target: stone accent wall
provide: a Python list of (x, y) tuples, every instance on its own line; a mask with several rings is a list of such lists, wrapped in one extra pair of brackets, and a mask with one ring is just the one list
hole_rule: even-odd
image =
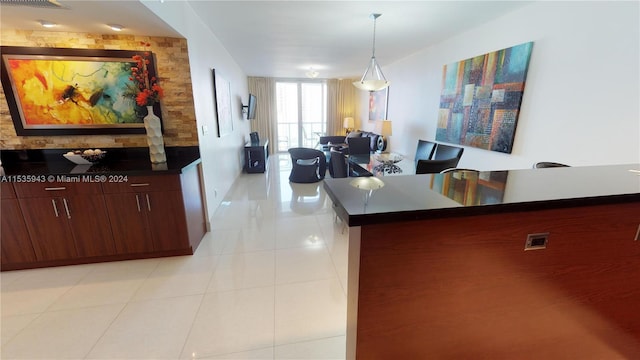
[[(6, 46), (124, 50), (145, 50), (140, 45), (141, 41), (149, 42), (155, 57), (159, 83), (164, 88), (164, 98), (162, 102), (162, 117), (164, 125), (165, 146), (198, 146), (198, 136), (192, 90), (187, 44), (186, 39), (178, 38), (125, 35), (113, 35), (23, 30), (3, 30), (0, 34), (0, 44)], [(0, 149), (67, 148), (81, 148), (140, 147), (147, 146), (145, 134), (124, 135), (88, 135), (66, 136), (17, 136), (14, 127), (3, 90), (0, 86)]]

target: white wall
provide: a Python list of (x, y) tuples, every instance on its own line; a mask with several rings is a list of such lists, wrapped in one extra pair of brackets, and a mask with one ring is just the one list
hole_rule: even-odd
[[(506, 154), (466, 147), (459, 166), (483, 170), (529, 168), (537, 161), (554, 161), (575, 165), (640, 163), (640, 71), (639, 49), (640, 45), (639, 2), (550, 2), (544, 1), (527, 6), (458, 36), (423, 50), (398, 62), (384, 66), (385, 75), (390, 81), (388, 118), (393, 121), (393, 135), (390, 140), (390, 150), (414, 157), (417, 139), (434, 140), (441, 87), (443, 65), (529, 41), (534, 42), (512, 154)], [(369, 129), (373, 127), (373, 123), (361, 118), (362, 128)], [(367, 101), (362, 101), (361, 114), (367, 115)], [(362, 92), (362, 100), (369, 95)]]
[[(176, 1), (167, 1), (162, 3), (157, 1), (142, 1), (148, 8), (187, 39), (193, 91), (193, 98), (199, 134), (199, 143), (202, 161), (208, 213), (210, 218), (242, 170), (243, 162), (243, 147), (248, 137), (250, 125), (242, 113), (241, 104), (246, 104), (248, 100), (248, 84), (246, 75), (212, 32), (202, 22), (193, 10), (186, 2)], [(230, 83), (232, 103), (233, 133), (218, 138), (214, 103), (213, 82), (211, 69)], [(204, 134), (203, 127), (208, 127), (208, 132)]]

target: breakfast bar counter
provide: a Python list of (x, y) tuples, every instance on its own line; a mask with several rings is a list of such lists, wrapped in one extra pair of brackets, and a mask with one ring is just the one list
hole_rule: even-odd
[(482, 172), (454, 172), (443, 174), (378, 177), (385, 184), (372, 192), (352, 186), (362, 178), (325, 179), (324, 186), (337, 214), (349, 227), (347, 359), (432, 358), (516, 358), (520, 359), (613, 358), (637, 358), (640, 354), (640, 257), (640, 164), (597, 166)]

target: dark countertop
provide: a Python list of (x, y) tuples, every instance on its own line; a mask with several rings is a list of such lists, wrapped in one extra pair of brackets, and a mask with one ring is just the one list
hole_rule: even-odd
[(355, 180), (359, 181), (364, 178), (324, 179), (324, 187), (334, 204), (334, 211), (350, 226), (356, 226), (447, 217), (467, 216), (507, 212), (526, 211), (627, 202), (640, 202), (640, 173), (629, 170), (640, 171), (640, 164), (617, 165), (497, 171), (474, 173), (454, 173), (379, 177), (384, 183), (384, 187), (375, 190), (365, 206), (365, 191), (353, 187), (350, 183)]
[(151, 164), (147, 147), (123, 148), (101, 148), (108, 153), (103, 160), (92, 165), (76, 165), (62, 156), (72, 149), (40, 149), (18, 150), (0, 150), (0, 156), (5, 175), (40, 175), (119, 174), (133, 176), (172, 174), (179, 174), (201, 162), (199, 147), (194, 146), (186, 147), (166, 147), (167, 163), (158, 165)]

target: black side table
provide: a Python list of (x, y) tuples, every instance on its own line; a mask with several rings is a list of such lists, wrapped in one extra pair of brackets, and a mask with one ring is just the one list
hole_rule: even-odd
[(249, 142), (245, 144), (244, 148), (245, 164), (244, 168), (247, 173), (263, 173), (266, 171), (268, 162), (268, 140), (261, 140), (258, 142)]

